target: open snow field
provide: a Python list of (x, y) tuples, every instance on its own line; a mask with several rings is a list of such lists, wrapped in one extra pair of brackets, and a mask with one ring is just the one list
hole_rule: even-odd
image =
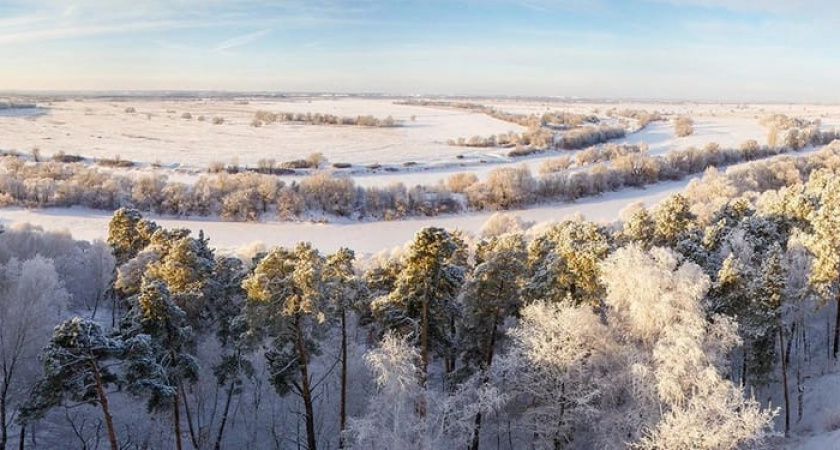
[[(276, 101), (195, 100), (165, 101), (134, 100), (108, 101), (82, 99), (41, 105), (47, 109), (45, 114), (4, 117), (0, 121), (0, 148), (27, 153), (37, 147), (45, 157), (60, 152), (94, 158), (119, 156), (123, 159), (148, 164), (157, 162), (202, 170), (213, 162), (230, 163), (235, 157), (239, 164), (255, 166), (260, 159), (272, 158), (279, 162), (301, 159), (320, 151), (332, 162), (348, 162), (357, 164), (456, 161), (456, 155), (480, 153), (470, 149), (445, 145), (446, 140), (460, 136), (485, 135), (522, 131), (523, 127), (470, 111), (395, 105), (391, 99), (370, 100), (353, 98)], [(402, 127), (382, 128), (347, 126), (323, 126), (277, 123), (256, 127), (250, 126), (255, 113), (261, 110), (275, 112), (325, 113), (341, 116), (372, 115), (380, 119), (389, 116), (404, 123)], [(225, 122), (216, 126), (211, 122), (214, 117), (222, 117)], [(127, 113), (126, 108), (134, 108), (137, 112)], [(182, 118), (188, 112), (191, 119)]]

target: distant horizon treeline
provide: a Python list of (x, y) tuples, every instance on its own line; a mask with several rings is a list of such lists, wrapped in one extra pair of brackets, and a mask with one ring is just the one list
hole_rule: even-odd
[(384, 118), (378, 118), (371, 115), (343, 116), (339, 116), (330, 114), (306, 112), (307, 113), (283, 112), (275, 112), (260, 110), (255, 113), (250, 126), (257, 127), (274, 123), (296, 123), (310, 125), (323, 125), (373, 127), (378, 127), (383, 128), (403, 126), (402, 122), (396, 120), (390, 115)]

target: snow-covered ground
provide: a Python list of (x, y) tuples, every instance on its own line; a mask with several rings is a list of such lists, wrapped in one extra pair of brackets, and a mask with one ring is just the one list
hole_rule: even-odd
[[(66, 101), (40, 105), (48, 109), (43, 115), (0, 117), (0, 149), (28, 152), (37, 147), (45, 157), (61, 151), (96, 158), (119, 156), (123, 159), (144, 163), (158, 162), (203, 169), (213, 162), (229, 163), (235, 157), (240, 164), (254, 166), (262, 158), (272, 158), (279, 162), (303, 158), (320, 151), (332, 162), (350, 162), (355, 164), (454, 161), (457, 155), (477, 153), (470, 149), (445, 145), (447, 139), (477, 135), (482, 136), (524, 130), (521, 126), (495, 119), (483, 114), (463, 110), (427, 108), (394, 104), (392, 99), (314, 99), (307, 101), (262, 101), (238, 102), (233, 100), (193, 101), (153, 101), (139, 99), (116, 102), (93, 100)], [(389, 115), (404, 123), (402, 127), (376, 128), (349, 126), (317, 126), (277, 123), (254, 128), (250, 125), (257, 110), (323, 113), (344, 116), (371, 115), (382, 119)], [(224, 124), (212, 124), (212, 117), (224, 117)], [(137, 112), (127, 113), (126, 108), (134, 108)], [(192, 118), (181, 118), (187, 112)]]

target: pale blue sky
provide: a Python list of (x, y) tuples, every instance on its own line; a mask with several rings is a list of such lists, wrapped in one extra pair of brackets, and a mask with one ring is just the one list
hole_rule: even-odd
[(840, 40), (840, 1), (827, 0), (277, 0), (0, 0), (0, 90), (16, 89), (53, 90), (193, 89), (238, 90), (371, 92), (410, 94), (519, 95), (687, 99), (840, 101), (840, 58), (836, 56)]

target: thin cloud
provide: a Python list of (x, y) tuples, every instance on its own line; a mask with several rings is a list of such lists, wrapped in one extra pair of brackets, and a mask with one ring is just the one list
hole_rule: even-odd
[(217, 52), (224, 51), (243, 46), (258, 40), (271, 32), (268, 28), (247, 34), (234, 37), (224, 41), (211, 50)]

